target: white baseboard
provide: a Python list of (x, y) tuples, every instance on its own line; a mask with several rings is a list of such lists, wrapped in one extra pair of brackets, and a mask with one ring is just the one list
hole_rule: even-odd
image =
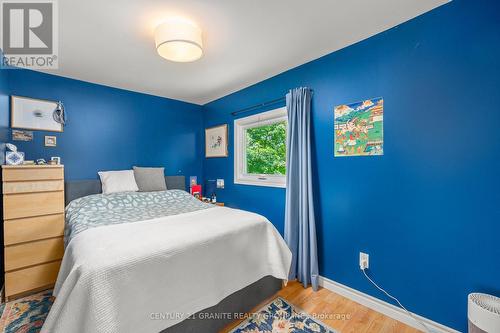
[[(321, 276), (319, 278), (319, 285), (324, 288), (336, 293), (360, 304), (385, 315), (419, 330), (423, 330), (422, 326), (417, 322), (402, 309), (391, 304), (366, 294), (334, 281)], [(424, 323), (432, 332), (441, 333), (461, 333), (458, 331), (418, 315), (412, 314)]]

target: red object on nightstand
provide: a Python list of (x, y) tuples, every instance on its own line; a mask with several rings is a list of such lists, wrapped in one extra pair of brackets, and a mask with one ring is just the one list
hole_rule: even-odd
[(191, 194), (200, 200), (202, 199), (202, 186), (200, 185), (194, 185), (192, 186), (191, 187)]

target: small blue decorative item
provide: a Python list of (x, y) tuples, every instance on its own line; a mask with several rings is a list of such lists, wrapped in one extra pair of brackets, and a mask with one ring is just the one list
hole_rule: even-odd
[(205, 196), (209, 198), (213, 198), (211, 197), (215, 194), (216, 188), (216, 181), (214, 180), (207, 180), (206, 185), (205, 191)]
[(16, 146), (12, 144), (8, 143), (7, 142), (6, 147), (11, 151), (7, 151), (5, 156), (7, 166), (8, 165), (18, 165), (23, 164), (24, 160), (24, 152), (18, 152)]

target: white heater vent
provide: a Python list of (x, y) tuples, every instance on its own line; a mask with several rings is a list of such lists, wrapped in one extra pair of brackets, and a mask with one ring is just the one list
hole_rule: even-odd
[(469, 328), (469, 332), (480, 332), (495, 333), (500, 332), (500, 298), (491, 295), (479, 293), (470, 293), (468, 299), (468, 308)]

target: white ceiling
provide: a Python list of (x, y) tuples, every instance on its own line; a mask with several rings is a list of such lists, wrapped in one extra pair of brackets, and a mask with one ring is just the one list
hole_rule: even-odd
[[(49, 73), (101, 84), (201, 104), (211, 101), (386, 30), (447, 2), (446, 0), (218, 0), (61, 0), (59, 2), (59, 69)], [(200, 26), (204, 35), (204, 57), (192, 63), (175, 63), (164, 60), (156, 53), (153, 33), (156, 25), (170, 16), (181, 16), (192, 20)]]

